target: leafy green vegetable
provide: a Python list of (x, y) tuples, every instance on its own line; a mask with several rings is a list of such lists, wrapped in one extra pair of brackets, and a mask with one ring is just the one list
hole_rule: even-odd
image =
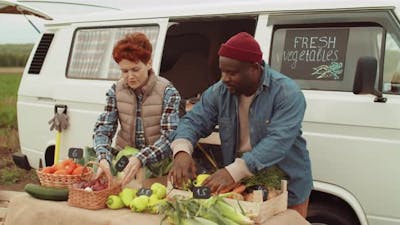
[(242, 179), (241, 182), (247, 186), (245, 187), (248, 187), (256, 185), (262, 185), (269, 190), (272, 188), (273, 189), (279, 190), (281, 186), (281, 180), (286, 179), (287, 179), (287, 176), (284, 171), (283, 171), (277, 166), (271, 166), (273, 167), (266, 168), (257, 172), (254, 176)]
[(173, 158), (169, 157), (158, 162), (150, 164), (144, 167), (145, 171), (145, 178), (151, 178), (158, 177), (162, 176), (167, 175), (172, 166), (172, 159)]
[[(168, 173), (172, 166), (172, 159), (173, 158), (169, 157), (155, 163), (153, 163), (144, 167), (145, 171), (145, 178), (151, 178), (163, 176), (167, 174), (169, 174)], [(128, 146), (118, 152), (117, 156), (113, 158), (113, 163), (112, 161), (113, 166), (111, 166), (111, 171), (114, 177), (117, 173), (117, 172), (115, 168), (115, 164), (122, 156), (126, 156), (129, 157), (138, 153), (139, 151), (138, 149), (131, 147)], [(88, 162), (91, 161), (97, 161), (96, 153), (93, 147), (85, 147), (84, 156), (84, 160), (78, 163), (84, 165)]]
[(85, 147), (84, 152), (84, 160), (83, 165), (89, 162), (89, 161), (93, 161), (97, 162), (96, 152), (95, 151), (93, 147)]

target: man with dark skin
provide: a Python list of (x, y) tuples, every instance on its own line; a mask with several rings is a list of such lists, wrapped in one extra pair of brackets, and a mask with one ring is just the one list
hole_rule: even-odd
[(222, 160), (223, 168), (219, 169), (205, 180), (203, 185), (207, 186), (214, 192), (224, 188), (232, 187), (243, 178), (251, 176), (263, 169), (276, 165), (286, 173), (288, 177), (289, 207), (298, 211), (302, 216), (306, 217), (309, 197), (312, 187), (311, 167), (305, 140), (302, 136), (301, 125), (303, 118), (306, 104), (302, 92), (293, 80), (263, 64), (261, 50), (255, 39), (249, 34), (242, 32), (230, 38), (226, 43), (222, 44), (219, 53), (219, 65), (222, 75), (221, 80), (205, 91), (200, 100), (181, 120), (176, 131), (174, 140), (171, 145), (174, 155), (174, 162), (170, 177), (174, 184), (180, 186), (188, 180), (194, 178), (196, 170), (195, 163), (191, 156), (195, 145), (200, 138), (208, 136), (218, 123), (221, 142)]
[[(261, 66), (256, 63), (249, 63), (221, 56), (219, 59), (219, 64), (222, 74), (222, 80), (228, 89), (230, 93), (239, 95), (252, 96), (257, 90), (261, 75)], [(179, 151), (174, 158), (174, 168), (173, 172), (177, 183), (180, 184), (188, 179), (196, 176), (195, 171), (196, 173), (195, 163), (192, 157), (184, 151)], [(233, 179), (225, 168), (223, 168), (214, 173), (210, 178), (204, 181), (203, 185), (210, 187), (211, 191), (214, 192), (219, 188), (235, 185)]]

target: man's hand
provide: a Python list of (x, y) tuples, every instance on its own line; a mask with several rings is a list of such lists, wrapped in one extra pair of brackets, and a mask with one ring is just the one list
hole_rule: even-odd
[(234, 180), (227, 170), (224, 168), (218, 170), (204, 181), (202, 185), (209, 187), (211, 190), (211, 192), (218, 192), (222, 189), (235, 186), (236, 184), (234, 181)]
[(171, 170), (169, 174), (169, 178), (173, 183), (173, 184), (178, 186), (181, 187), (189, 180), (187, 179), (192, 179), (196, 176), (196, 172), (195, 163), (190, 154), (186, 153), (188, 152), (181, 151), (176, 154), (173, 161), (173, 165)]
[(135, 176), (138, 172), (142, 165), (141, 161), (137, 158), (137, 157), (133, 156), (129, 158), (129, 161), (123, 171), (124, 171), (125, 175), (121, 182), (122, 186), (124, 186), (130, 182)]

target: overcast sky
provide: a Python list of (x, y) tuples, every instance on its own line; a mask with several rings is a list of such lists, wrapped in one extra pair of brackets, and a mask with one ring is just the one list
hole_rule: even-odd
[[(0, 14), (0, 44), (15, 43), (35, 43), (40, 36), (34, 28), (30, 25), (28, 21), (24, 16), (20, 15), (4, 14)], [(28, 17), (39, 29), (43, 29), (42, 21), (44, 20), (30, 16)]]

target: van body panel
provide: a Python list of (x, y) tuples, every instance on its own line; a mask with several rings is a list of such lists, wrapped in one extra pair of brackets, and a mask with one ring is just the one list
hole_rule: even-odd
[(399, 219), (395, 219), (383, 217), (375, 216), (368, 216), (368, 218), (369, 224), (373, 224), (388, 225), (396, 225), (400, 223), (400, 221)]
[[(374, 102), (374, 96), (362, 95), (354, 95), (353, 93), (345, 92), (317, 91), (303, 90), (304, 93), (307, 99), (307, 112), (305, 115), (304, 122), (310, 121), (330, 124), (341, 124), (351, 126), (355, 126), (385, 128), (399, 130), (400, 128), (400, 120), (396, 111), (400, 106), (400, 96), (393, 95), (387, 96), (390, 99), (384, 104)], [(365, 132), (370, 135), (374, 135), (374, 133)]]

